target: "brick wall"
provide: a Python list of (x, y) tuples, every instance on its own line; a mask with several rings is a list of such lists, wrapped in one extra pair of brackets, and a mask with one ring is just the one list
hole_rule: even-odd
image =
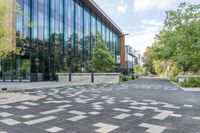
[(126, 66), (125, 57), (125, 36), (121, 36), (120, 39), (120, 61), (121, 67), (125, 67)]

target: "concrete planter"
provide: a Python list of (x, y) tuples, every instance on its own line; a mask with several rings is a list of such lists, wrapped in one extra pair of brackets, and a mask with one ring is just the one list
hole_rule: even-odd
[(92, 74), (93, 73), (71, 73), (71, 82), (70, 79), (70, 74), (68, 73), (57, 73), (58, 78), (58, 82), (73, 83), (97, 83), (95, 84), (104, 83), (117, 84), (119, 83), (120, 73), (94, 73), (93, 77)]
[(200, 75), (178, 75), (177, 78), (178, 83), (184, 82), (184, 80), (191, 78), (200, 78)]

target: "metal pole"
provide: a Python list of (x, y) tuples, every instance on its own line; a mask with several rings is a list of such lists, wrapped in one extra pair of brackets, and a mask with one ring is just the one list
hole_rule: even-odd
[(132, 80), (134, 78), (133, 74), (135, 73), (133, 71), (134, 71), (133, 64), (133, 57), (132, 55)]

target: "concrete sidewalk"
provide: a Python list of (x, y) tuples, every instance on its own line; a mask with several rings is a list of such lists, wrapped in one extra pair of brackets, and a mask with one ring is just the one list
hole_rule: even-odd
[(199, 87), (187, 88), (182, 88), (184, 87), (180, 88), (183, 89), (185, 91), (189, 91), (200, 92), (200, 88)]
[[(67, 83), (62, 83), (54, 81), (49, 81), (47, 82), (6, 82), (0, 83), (0, 92), (5, 89), (8, 91), (21, 91), (33, 89), (51, 88), (57, 87), (68, 86), (82, 85), (86, 85), (90, 83), (85, 84), (81, 83), (83, 84), (77, 84), (79, 83), (73, 84), (75, 83), (71, 84)], [(92, 84), (91, 82), (90, 84)]]

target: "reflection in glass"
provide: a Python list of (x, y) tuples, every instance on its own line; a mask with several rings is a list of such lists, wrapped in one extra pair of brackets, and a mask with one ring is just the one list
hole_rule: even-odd
[(84, 5), (84, 3), (79, 0), (16, 0), (19, 6), (19, 11), (16, 15), (16, 46), (21, 48), (21, 55), (12, 55), (5, 61), (0, 62), (0, 81), (33, 81), (56, 80), (56, 72), (89, 72), (91, 71), (89, 63), (92, 57), (92, 51), (96, 44), (96, 37), (98, 32), (102, 35), (110, 51), (112, 51), (114, 55), (119, 55), (120, 46), (119, 45), (119, 38), (116, 33), (112, 30), (113, 28), (106, 22), (104, 22), (103, 18)]

